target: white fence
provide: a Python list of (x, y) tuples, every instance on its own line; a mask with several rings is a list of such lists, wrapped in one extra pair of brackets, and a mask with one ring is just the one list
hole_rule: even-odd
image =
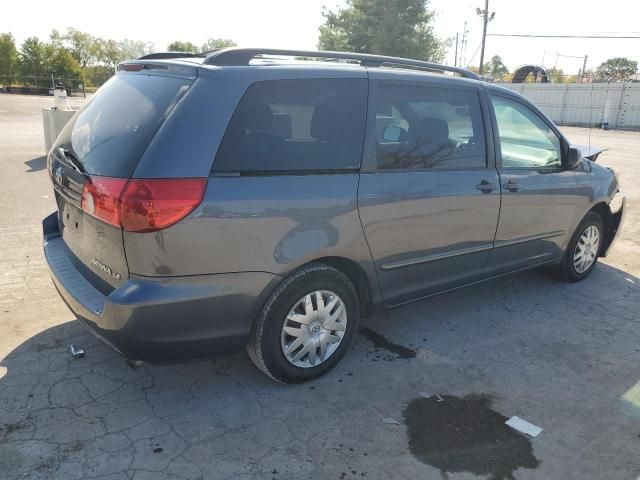
[(500, 84), (519, 93), (528, 98), (547, 114), (553, 121), (560, 125), (593, 126), (599, 126), (604, 122), (608, 122), (609, 128), (620, 129), (640, 130), (640, 83), (552, 84), (520, 83), (522, 84)]

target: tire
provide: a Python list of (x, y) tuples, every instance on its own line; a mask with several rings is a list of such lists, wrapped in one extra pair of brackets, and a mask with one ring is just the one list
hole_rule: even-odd
[[(595, 212), (589, 212), (578, 226), (571, 239), (560, 264), (555, 267), (555, 275), (562, 281), (570, 283), (581, 281), (589, 275), (595, 266), (602, 250), (604, 238), (604, 224), (602, 218)], [(598, 234), (598, 244), (595, 250), (595, 257), (585, 270), (577, 268), (574, 262), (578, 244), (581, 240), (583, 235), (592, 227), (596, 227)]]
[[(341, 272), (324, 264), (314, 263), (303, 268), (284, 280), (269, 297), (257, 319), (247, 347), (249, 355), (258, 368), (274, 380), (284, 383), (301, 383), (323, 375), (338, 363), (348, 348), (357, 330), (359, 318), (359, 303), (356, 289), (349, 279)], [(295, 341), (302, 342), (305, 335), (311, 343), (305, 343), (290, 352), (288, 359), (284, 352), (289, 348), (293, 348)], [(296, 365), (291, 361), (306, 348), (308, 353), (298, 359)], [(311, 313), (307, 315), (307, 298), (311, 299)], [(290, 336), (289, 331), (297, 332), (304, 331), (304, 335)], [(308, 324), (297, 322), (293, 319), (301, 319)], [(322, 348), (321, 343), (324, 344), (324, 361)], [(336, 305), (332, 305), (337, 296)], [(333, 337), (340, 337), (339, 341)]]

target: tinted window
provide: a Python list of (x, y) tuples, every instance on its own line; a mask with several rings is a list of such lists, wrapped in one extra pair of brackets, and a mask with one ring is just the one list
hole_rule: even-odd
[(496, 96), (492, 98), (499, 133), (502, 159), (502, 166), (509, 168), (557, 168), (561, 166), (561, 158), (560, 139), (540, 117), (528, 108), (517, 102)]
[(67, 149), (75, 156), (89, 174), (126, 178), (131, 176), (140, 158), (171, 108), (188, 87), (190, 80), (176, 78), (135, 74), (121, 74), (112, 77), (80, 111), (62, 132), (57, 145)]
[(214, 171), (225, 171), (238, 172), (326, 170), (336, 170), (358, 168), (361, 161), (365, 119), (367, 88), (367, 79), (313, 79), (309, 80), (291, 80), (263, 81), (252, 84), (242, 98), (227, 128), (214, 163)]
[(485, 143), (478, 96), (472, 92), (460, 91), (429, 87), (403, 86), (383, 86), (379, 88), (376, 106), (376, 152), (378, 169), (440, 169), (486, 167)]

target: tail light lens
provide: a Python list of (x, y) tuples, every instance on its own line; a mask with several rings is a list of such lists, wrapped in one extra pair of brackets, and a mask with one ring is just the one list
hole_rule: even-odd
[(120, 222), (125, 230), (136, 232), (146, 232), (158, 230), (168, 227), (176, 223), (186, 216), (201, 203), (206, 185), (206, 179), (153, 179), (151, 180), (132, 180), (128, 182), (120, 198)]
[(84, 185), (81, 204), (83, 211), (111, 225), (133, 232), (151, 232), (166, 228), (176, 223), (185, 217), (201, 203), (206, 185), (206, 178), (174, 179), (134, 179), (130, 180), (106, 177), (91, 177), (86, 180)]
[(81, 202), (81, 207), (83, 211), (113, 226), (121, 227), (119, 216), (119, 198), (128, 180), (124, 179), (105, 177), (94, 177), (92, 178), (87, 178), (84, 183)]

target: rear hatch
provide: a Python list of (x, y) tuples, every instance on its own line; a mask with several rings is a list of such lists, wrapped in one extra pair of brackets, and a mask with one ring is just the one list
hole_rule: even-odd
[[(192, 68), (178, 69), (177, 75), (164, 65), (139, 65), (132, 68), (138, 72), (121, 72), (110, 79), (73, 118), (60, 134), (48, 157), (48, 168), (54, 186), (60, 232), (73, 262), (83, 275), (106, 295), (129, 278), (129, 274), (123, 242), (123, 194), (140, 195), (141, 186), (130, 179), (141, 157), (163, 122), (194, 80), (196, 70)], [(129, 208), (128, 215), (141, 231), (145, 231), (139, 220), (143, 207), (139, 202)], [(143, 185), (145, 194), (151, 188)]]

